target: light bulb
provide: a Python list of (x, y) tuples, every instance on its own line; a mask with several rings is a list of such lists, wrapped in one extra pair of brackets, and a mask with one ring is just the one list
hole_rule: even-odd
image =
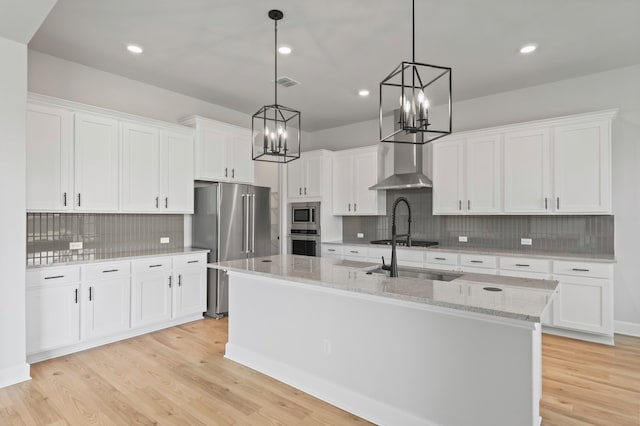
[(407, 113), (411, 111), (411, 103), (407, 100), (406, 102), (405, 100), (404, 107), (404, 111), (407, 112)]
[(425, 95), (422, 89), (418, 92), (417, 99), (417, 100), (419, 104), (423, 104), (423, 103), (425, 99)]
[(287, 137), (287, 132), (285, 131), (283, 131), (283, 137), (286, 141)]
[(425, 110), (429, 108), (430, 107), (430, 103), (429, 99), (425, 97), (423, 101), (421, 103), (423, 107)]
[(282, 135), (284, 131), (282, 127), (279, 127), (278, 130), (278, 134), (281, 135)]

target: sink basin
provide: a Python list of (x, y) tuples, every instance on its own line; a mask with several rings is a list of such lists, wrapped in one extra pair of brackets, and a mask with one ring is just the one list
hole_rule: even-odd
[[(398, 278), (412, 278), (430, 280), (447, 281), (451, 281), (462, 276), (462, 274), (437, 270), (406, 267), (398, 266)], [(389, 275), (389, 271), (384, 270), (380, 267), (370, 272), (374, 274), (382, 274)]]

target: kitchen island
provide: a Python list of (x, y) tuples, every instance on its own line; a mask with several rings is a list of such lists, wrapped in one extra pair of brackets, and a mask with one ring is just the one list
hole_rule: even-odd
[(541, 346), (540, 317), (555, 293), (557, 282), (465, 273), (451, 281), (388, 277), (384, 274), (371, 272), (380, 265), (327, 258), (296, 256), (270, 256), (208, 265), (229, 272), (229, 337), (225, 356), (371, 421), (384, 425), (536, 425), (540, 423), (539, 404), (541, 393)]

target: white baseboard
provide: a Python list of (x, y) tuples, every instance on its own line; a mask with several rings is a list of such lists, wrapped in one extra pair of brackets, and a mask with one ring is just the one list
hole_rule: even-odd
[(278, 380), (339, 408), (379, 425), (433, 426), (437, 424), (430, 421), (394, 407), (321, 378), (275, 360), (230, 343), (226, 343), (225, 357)]
[(544, 326), (543, 326), (542, 330), (544, 334), (545, 333), (586, 341), (613, 346), (614, 344), (614, 337), (611, 335), (601, 335), (588, 333), (566, 329)]
[(0, 388), (6, 387), (12, 385), (22, 382), (27, 381), (31, 379), (30, 374), (30, 364), (25, 363), (6, 369), (0, 370)]
[(627, 322), (623, 321), (615, 321), (614, 323), (615, 333), (620, 334), (637, 337), (640, 337), (640, 323)]

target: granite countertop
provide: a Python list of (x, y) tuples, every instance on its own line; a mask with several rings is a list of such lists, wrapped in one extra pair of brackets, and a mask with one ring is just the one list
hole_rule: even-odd
[[(564, 261), (575, 261), (601, 263), (616, 263), (615, 257), (608, 255), (597, 256), (591, 255), (581, 255), (573, 253), (552, 253), (541, 251), (537, 251), (533, 249), (529, 251), (517, 251), (505, 249), (480, 248), (464, 247), (449, 247), (437, 245), (429, 247), (410, 247), (398, 246), (397, 248), (402, 249), (430, 251), (441, 251), (482, 255), (487, 255), (517, 257), (539, 258)], [(359, 243), (336, 241), (323, 241), (322, 244), (346, 245), (351, 246), (376, 247), (391, 247), (386, 245), (371, 244), (367, 242)]]
[(51, 267), (81, 265), (85, 264), (111, 261), (126, 260), (131, 260), (152, 257), (171, 256), (176, 255), (202, 253), (207, 253), (211, 250), (192, 247), (184, 247), (180, 248), (157, 250), (146, 250), (134, 252), (114, 252), (101, 255), (96, 255), (95, 259), (55, 263), (36, 265), (27, 265), (27, 270)]
[[(389, 278), (386, 274), (370, 273), (380, 265), (367, 262), (357, 262), (332, 258), (289, 255), (283, 256), (273, 256), (207, 264), (208, 267), (275, 278), (297, 283), (313, 285), (432, 305), (485, 314), (499, 317), (538, 322), (556, 292), (557, 281), (520, 278), (470, 273), (457, 273), (460, 277), (450, 281), (410, 278)], [(487, 291), (484, 287), (495, 287), (503, 291)]]

